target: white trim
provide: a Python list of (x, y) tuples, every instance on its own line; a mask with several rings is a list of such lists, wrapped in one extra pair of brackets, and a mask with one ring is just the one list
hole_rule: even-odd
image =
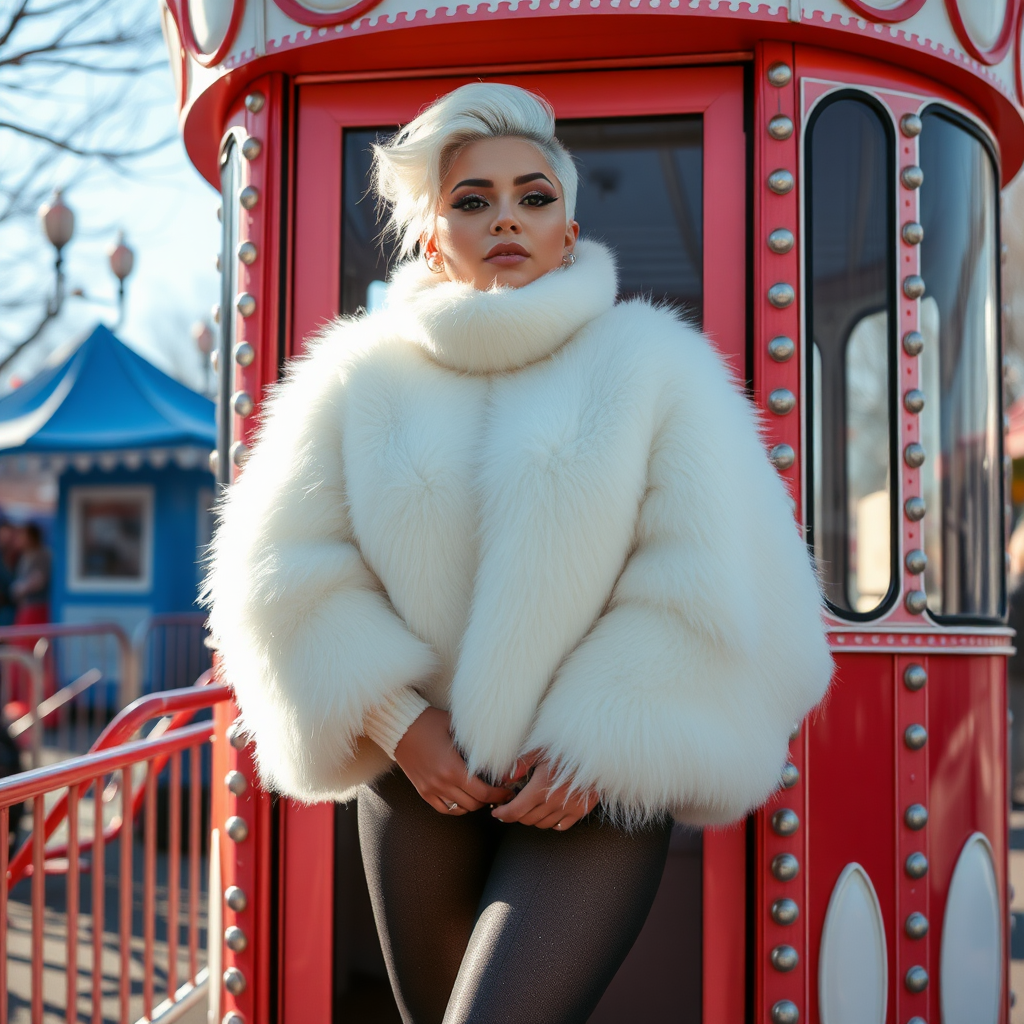
[[(133, 485), (117, 487), (97, 486), (73, 486), (68, 489), (67, 524), (67, 588), (70, 593), (150, 593), (153, 585), (154, 515), (154, 489), (152, 485)], [(101, 579), (84, 578), (79, 575), (81, 548), (81, 511), (83, 502), (96, 499), (111, 500), (139, 500), (142, 505), (141, 562), (142, 578), (124, 577), (113, 577)]]

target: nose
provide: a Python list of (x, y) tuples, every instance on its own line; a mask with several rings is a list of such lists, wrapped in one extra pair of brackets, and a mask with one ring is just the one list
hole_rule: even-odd
[(515, 235), (521, 232), (521, 225), (516, 214), (516, 210), (514, 206), (506, 208), (503, 205), (498, 211), (497, 215), (492, 222), (491, 231), (492, 235), (498, 235), (506, 233)]

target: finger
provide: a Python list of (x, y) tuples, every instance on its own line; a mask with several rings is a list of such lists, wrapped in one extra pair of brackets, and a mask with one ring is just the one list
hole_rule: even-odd
[(566, 814), (566, 808), (562, 803), (551, 800), (539, 804), (521, 816), (520, 823), (529, 826), (536, 826), (547, 818), (552, 818), (552, 825)]
[(568, 830), (580, 820), (580, 816), (574, 815), (566, 815), (559, 820), (554, 827), (555, 831), (564, 832)]
[(523, 816), (531, 811), (539, 804), (544, 804), (544, 795), (537, 790), (527, 786), (510, 802), (492, 811), (492, 815), (499, 820), (506, 822), (514, 822), (522, 820)]
[(508, 781), (513, 782), (525, 776), (530, 769), (536, 766), (541, 757), (541, 751), (534, 749), (520, 756), (515, 763), (508, 777)]
[(503, 804), (511, 800), (514, 795), (510, 789), (490, 785), (476, 776), (467, 776), (460, 783), (461, 788), (481, 803), (494, 804)]
[(555, 828), (565, 815), (565, 811), (561, 808), (557, 808), (544, 816), (533, 825), (540, 829), (548, 829)]
[(467, 811), (474, 811), (478, 810), (483, 806), (482, 802), (478, 800), (472, 795), (464, 790), (461, 789), (457, 790), (453, 790), (451, 796), (447, 802), (449, 803), (453, 802), (457, 803), (460, 809)]

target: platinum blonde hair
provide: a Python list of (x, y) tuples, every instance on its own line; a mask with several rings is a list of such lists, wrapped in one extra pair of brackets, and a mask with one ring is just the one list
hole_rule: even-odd
[(572, 157), (555, 136), (555, 114), (547, 100), (517, 86), (495, 83), (469, 83), (439, 98), (386, 143), (373, 146), (374, 166), (374, 186), (380, 200), (391, 208), (387, 228), (400, 239), (402, 256), (411, 252), (417, 243), (431, 234), (440, 198), (441, 183), (461, 150), (470, 143), (486, 138), (519, 137), (535, 145), (557, 176), (562, 189), (567, 225), (573, 218), (579, 177)]

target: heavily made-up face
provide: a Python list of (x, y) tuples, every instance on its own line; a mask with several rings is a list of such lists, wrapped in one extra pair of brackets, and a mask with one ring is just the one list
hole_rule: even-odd
[(505, 137), (474, 141), (460, 151), (442, 183), (434, 234), (425, 242), (424, 253), (428, 263), (449, 280), (469, 284), (480, 290), (498, 286), (520, 287), (561, 266), (576, 244), (580, 228), (575, 221), (567, 221), (561, 184), (544, 156), (534, 144), (521, 138)]

